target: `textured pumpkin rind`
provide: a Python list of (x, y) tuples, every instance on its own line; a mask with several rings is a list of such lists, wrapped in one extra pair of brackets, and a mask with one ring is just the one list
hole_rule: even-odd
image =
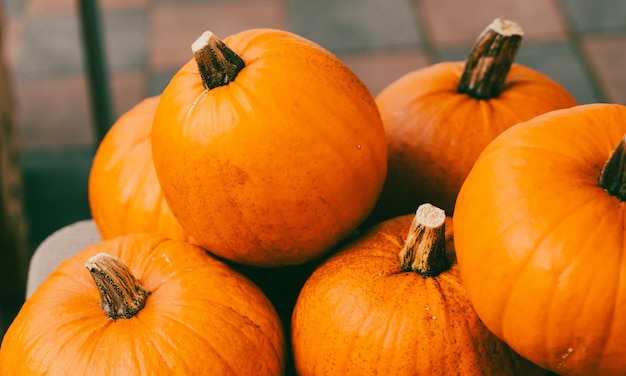
[(623, 375), (626, 371), (626, 292), (622, 279), (626, 265), (624, 254), (624, 226), (626, 211), (624, 204), (600, 187), (598, 181), (602, 168), (626, 133), (626, 107), (612, 104), (590, 104), (552, 112), (535, 118), (503, 133), (489, 145), (474, 166), (460, 192), (455, 212), (455, 243), (464, 284), (479, 316), (490, 329), (519, 353), (538, 364), (561, 375)]
[(380, 193), (386, 174), (387, 149), (382, 121), (373, 97), (363, 83), (334, 55), (312, 42), (287, 32), (267, 29), (254, 29), (227, 37), (223, 41), (247, 63), (230, 84), (205, 91), (194, 61), (189, 61), (173, 78), (164, 92), (156, 113), (152, 137), (157, 174), (170, 207), (184, 228), (206, 249), (229, 260), (256, 266), (285, 266), (301, 264), (316, 259), (351, 234), (368, 215)]
[(464, 62), (442, 62), (410, 72), (387, 86), (376, 98), (385, 127), (388, 141), (388, 176), (380, 198), (369, 221), (373, 223), (399, 215), (411, 213), (419, 204), (430, 202), (452, 215), (456, 198), (461, 185), (481, 151), (501, 132), (518, 123), (550, 111), (575, 106), (577, 102), (568, 91), (550, 78), (521, 64), (512, 64), (506, 79), (503, 92), (496, 98), (480, 100), (458, 92), (457, 87), (463, 71)]
[[(115, 238), (88, 248), (64, 262), (51, 274), (25, 303), (7, 331), (0, 349), (0, 374), (5, 375), (82, 375), (125, 375), (141, 374), (164, 375), (280, 375), (285, 373), (285, 345), (282, 327), (274, 308), (258, 287), (197, 247), (185, 242), (174, 241), (152, 235), (138, 234)], [(105, 252), (121, 259), (150, 293), (143, 309), (131, 319), (110, 320), (101, 309), (98, 291), (89, 273), (84, 266), (86, 260), (99, 252)]]
[(122, 235), (143, 232), (150, 232), (163, 235), (170, 238), (180, 240), (191, 240), (175, 218), (163, 196), (156, 174), (153, 163), (150, 137), (153, 118), (161, 96), (152, 96), (141, 101), (121, 116), (112, 126), (99, 145), (91, 166), (88, 183), (88, 194), (90, 210), (94, 221), (102, 238), (107, 239)]
[[(457, 265), (435, 277), (425, 278), (414, 272), (404, 272), (397, 257), (411, 223), (412, 215), (389, 220), (373, 227), (322, 264), (306, 282), (297, 300), (292, 319), (292, 340), (295, 363), (299, 375), (503, 375), (545, 375), (544, 371), (517, 355), (505, 344), (490, 333), (475, 314), (462, 286)], [(453, 241), (451, 223), (448, 219), (446, 233), (450, 250)]]

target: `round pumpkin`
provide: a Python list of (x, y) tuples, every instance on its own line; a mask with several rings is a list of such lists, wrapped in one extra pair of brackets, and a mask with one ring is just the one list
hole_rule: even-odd
[(229, 36), (222, 41), (209, 31), (194, 43), (194, 57), (175, 74), (162, 94), (153, 122), (152, 143), (156, 172), (168, 204), (183, 227), (200, 245), (223, 258), (247, 265), (267, 267), (299, 265), (320, 257), (352, 233), (364, 220), (372, 209), (380, 193), (386, 174), (387, 149), (382, 121), (373, 97), (362, 81), (333, 54), (307, 39), (285, 31), (269, 29), (251, 29)]
[(293, 354), (298, 375), (542, 375), (546, 372), (522, 358), (487, 330), (475, 313), (464, 289), (454, 257), (452, 222), (441, 209), (426, 204), (419, 207), (415, 215), (407, 215), (388, 220), (372, 227), (341, 249), (318, 267), (306, 282), (296, 302), (291, 323)]
[(139, 232), (150, 232), (160, 234), (173, 239), (191, 241), (174, 216), (165, 200), (157, 178), (153, 163), (150, 137), (154, 115), (161, 96), (153, 96), (143, 100), (119, 117), (109, 130), (99, 145), (91, 165), (88, 183), (88, 197), (92, 217), (103, 239)]
[(6, 333), (0, 348), (0, 374), (5, 375), (117, 375), (223, 375), (230, 374), (253, 375), (282, 375), (285, 371), (285, 342), (281, 324), (274, 308), (258, 287), (198, 247), (186, 242), (171, 240), (152, 234), (131, 234), (104, 241), (89, 247), (63, 262), (39, 287), (24, 304)]
[(445, 61), (409, 72), (384, 88), (376, 98), (385, 127), (388, 144), (388, 176), (379, 201), (368, 222), (373, 223), (400, 215), (411, 213), (420, 203), (429, 202), (445, 210), (449, 215), (453, 215), (455, 200), (461, 185), (479, 154), (490, 141), (505, 129), (543, 113), (576, 105), (576, 101), (568, 91), (549, 77), (531, 68), (514, 62), (523, 34), (521, 27), (512, 21), (496, 19), (479, 36), (466, 61), (462, 62)]
[(624, 247), (626, 212), (626, 146), (623, 141), (626, 130), (626, 106), (611, 104), (587, 104), (544, 114), (504, 132), (491, 143), (477, 161), (460, 191), (454, 216), (456, 250), (464, 284), (479, 316), (491, 331), (522, 355), (536, 363), (561, 375), (626, 375), (626, 286), (622, 278), (626, 272), (626, 251)]

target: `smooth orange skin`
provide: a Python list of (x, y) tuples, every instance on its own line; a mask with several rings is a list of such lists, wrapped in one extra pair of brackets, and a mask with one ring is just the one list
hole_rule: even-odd
[[(414, 272), (403, 272), (398, 255), (410, 227), (413, 214), (389, 220), (372, 227), (323, 263), (309, 278), (300, 293), (292, 317), (292, 344), (295, 363), (298, 375), (477, 375), (543, 375), (547, 373), (513, 352), (509, 347), (490, 333), (475, 313), (461, 283), (459, 271), (456, 264), (436, 277), (425, 278)], [(447, 219), (446, 226), (447, 250), (452, 261), (454, 257), (451, 219)]]
[[(107, 375), (112, 376), (147, 375), (280, 375), (285, 373), (285, 345), (282, 327), (274, 308), (258, 287), (198, 247), (186, 242), (170, 240), (154, 235), (132, 234), (105, 241), (88, 248), (63, 262), (25, 303), (6, 333), (0, 351), (0, 375)], [(121, 259), (150, 293), (143, 309), (130, 319), (110, 320), (100, 306), (99, 294), (91, 275), (84, 266), (86, 259), (100, 252), (106, 252)]]
[(490, 141), (507, 128), (549, 111), (573, 106), (578, 103), (562, 86), (539, 72), (518, 64), (513, 64), (507, 76), (504, 89), (499, 97), (485, 100), (478, 100), (457, 91), (465, 62), (442, 62), (410, 72), (387, 86), (376, 98), (386, 131), (389, 156), (388, 177), (377, 205), (369, 222), (374, 222), (413, 212), (416, 207), (423, 203), (428, 202), (445, 210), (449, 215), (453, 215), (455, 201), (461, 185), (479, 154)]
[(380, 193), (386, 174), (387, 149), (382, 122), (373, 97), (361, 81), (336, 57), (312, 42), (287, 32), (268, 29), (253, 29), (225, 38), (224, 42), (245, 61), (246, 65), (228, 85), (205, 91), (194, 60), (190, 60), (174, 77), (162, 94), (153, 125), (152, 142), (155, 167), (166, 198), (176, 217), (188, 233), (209, 251), (232, 261), (254, 266), (271, 267), (297, 265), (318, 258), (352, 233), (371, 211)]
[(456, 250), (464, 284), (479, 316), (490, 329), (523, 356), (561, 375), (626, 375), (626, 286), (623, 280), (626, 270), (625, 238), (626, 205), (599, 186), (598, 179), (606, 161), (626, 133), (626, 106), (606, 104), (589, 104), (545, 114), (505, 132), (489, 145), (473, 167), (459, 194), (454, 217)]
[(92, 217), (103, 239), (109, 239), (117, 236), (141, 232), (149, 232), (163, 235), (172, 239), (192, 241), (173, 215), (164, 197), (154, 169), (150, 137), (154, 115), (161, 96), (152, 96), (141, 101), (117, 119), (98, 146), (90, 171), (88, 185), (88, 196)]

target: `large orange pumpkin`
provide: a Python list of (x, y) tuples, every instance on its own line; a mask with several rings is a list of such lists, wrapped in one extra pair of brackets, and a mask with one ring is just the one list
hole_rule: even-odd
[(179, 70), (162, 94), (153, 124), (152, 141), (155, 168), (168, 204), (183, 227), (199, 244), (217, 255), (242, 264), (267, 267), (297, 265), (313, 260), (330, 250), (354, 231), (364, 220), (375, 204), (385, 179), (387, 151), (383, 125), (373, 96), (356, 75), (334, 55), (313, 42), (289, 32), (270, 29), (251, 29), (225, 38), (223, 42), (208, 31), (195, 44), (195, 57)]
[(274, 308), (258, 287), (198, 247), (186, 242), (170, 240), (155, 235), (133, 234), (107, 240), (90, 247), (63, 262), (40, 286), (25, 303), (8, 329), (0, 349), (0, 374), (5, 375), (166, 375), (280, 375), (285, 372), (285, 343), (281, 324)]
[(588, 104), (544, 114), (504, 132), (487, 147), (476, 162), (459, 194), (454, 217), (456, 250), (464, 284), (479, 316), (492, 331), (523, 356), (561, 375), (626, 375), (626, 250), (624, 240), (626, 236), (626, 143), (626, 106), (611, 104)]
[(562, 86), (543, 74), (523, 65), (513, 63), (523, 35), (521, 28), (515, 22), (496, 19), (481, 34), (465, 62), (442, 62), (410, 72), (388, 85), (376, 98), (385, 127), (389, 146), (388, 177), (379, 201), (368, 223), (372, 223), (399, 215), (411, 213), (420, 203), (431, 202), (452, 215), (456, 198), (461, 185), (479, 154), (494, 137), (511, 126), (549, 111), (576, 105), (576, 101)]
[(421, 205), (416, 214), (394, 218), (372, 227), (323, 263), (306, 282), (297, 300), (292, 319), (292, 345), (296, 368), (299, 375), (521, 375), (545, 374), (545, 372), (516, 354), (503, 342), (498, 339), (481, 323), (464, 291), (454, 256), (452, 222), (441, 210), (430, 205)]
[(143, 100), (121, 116), (112, 126), (99, 145), (93, 160), (89, 175), (88, 194), (92, 217), (103, 239), (139, 232), (149, 232), (161, 234), (173, 239), (190, 240), (188, 235), (182, 228), (172, 213), (163, 195), (154, 169), (150, 137), (154, 114), (161, 96), (153, 96)]

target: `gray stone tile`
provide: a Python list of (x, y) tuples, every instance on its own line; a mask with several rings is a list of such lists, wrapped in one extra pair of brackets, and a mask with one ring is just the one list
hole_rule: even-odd
[(366, 50), (402, 46), (410, 46), (414, 47), (422, 42), (422, 37), (419, 30), (413, 10), (407, 0), (319, 0), (315, 1), (299, 0), (289, 0), (287, 9), (292, 31), (312, 40), (335, 53), (348, 50)]
[(179, 68), (193, 57), (191, 45), (204, 31), (209, 30), (221, 38), (225, 38), (229, 36), (251, 28), (268, 28), (285, 29), (287, 24), (283, 2), (274, 0), (247, 0), (246, 1), (211, 3), (187, 3), (166, 5), (154, 8), (151, 13), (149, 30), (150, 42), (150, 68), (158, 71), (164, 69)]
[(456, 48), (450, 49), (436, 50), (434, 56), (435, 62), (450, 61), (464, 61), (468, 56), (470, 49), (469, 45), (467, 48)]
[(115, 70), (142, 69), (147, 65), (147, 48), (149, 41), (147, 36), (148, 24), (148, 17), (145, 9), (132, 9), (132, 10), (109, 12), (103, 15), (103, 28), (104, 42), (106, 46), (106, 57), (109, 63), (110, 69)]
[(25, 8), (26, 2), (26, 0), (3, 0), (2, 3), (2, 9), (4, 13), (5, 17), (8, 16), (14, 16), (19, 14), (23, 12)]
[(496, 18), (506, 19), (516, 22), (524, 31), (524, 40), (551, 40), (557, 38), (563, 39), (566, 34), (566, 26), (556, 0), (425, 0), (420, 1), (423, 16), (428, 27), (431, 42), (438, 48), (456, 48), (475, 41), (481, 32)]
[(168, 70), (163, 70), (156, 72), (151, 72), (148, 83), (148, 96), (152, 96), (161, 94), (168, 84), (173, 76), (177, 71), (176, 69), (172, 69)]
[(110, 84), (112, 100), (113, 121), (116, 121), (121, 115), (125, 113), (146, 97), (147, 75), (143, 70), (138, 72), (138, 71), (120, 72), (116, 72), (110, 76)]
[(195, 3), (232, 3), (250, 1), (248, 0), (156, 0), (156, 3), (161, 4), (174, 4)]
[[(585, 66), (582, 62), (578, 54), (571, 45), (565, 42), (553, 42), (551, 43), (526, 43), (522, 45), (516, 57), (516, 62), (525, 65), (538, 71), (553, 79), (565, 88), (581, 103), (591, 103), (602, 101), (602, 94), (598, 91)], [(465, 60), (469, 52), (469, 48), (464, 50), (460, 49), (442, 51), (438, 54), (437, 61)]]
[(607, 101), (613, 103), (617, 103), (626, 105), (626, 72), (623, 67), (626, 66), (626, 35), (618, 36), (596, 36), (583, 39), (583, 47), (594, 73), (598, 80), (600, 85), (606, 92)]
[(597, 89), (589, 74), (589, 72), (581, 60), (579, 54), (571, 44), (559, 42), (554, 43), (536, 44), (528, 44), (519, 51), (516, 61), (545, 74), (546, 75), (562, 85), (577, 99), (579, 103), (592, 103), (602, 101), (603, 95)]
[(20, 55), (16, 67), (16, 74), (21, 77), (33, 78), (56, 75), (63, 76), (74, 74), (83, 70), (83, 58), (79, 24), (76, 16), (63, 14), (31, 18), (25, 27)]
[(79, 146), (92, 145), (95, 139), (95, 133), (85, 77), (81, 75), (74, 76), (45, 78), (17, 82), (16, 93), (17, 111), (19, 115), (19, 133), (21, 144), (24, 150), (32, 148), (53, 148), (67, 146)]
[(580, 31), (586, 32), (591, 31), (605, 31), (613, 29), (626, 27), (626, 1), (622, 0), (560, 0), (564, 10), (569, 17), (574, 28)]
[[(71, 14), (51, 14), (31, 17), (26, 25), (23, 35), (23, 44), (16, 69), (17, 76), (24, 78), (34, 78), (52, 76), (64, 76), (76, 74), (84, 71), (85, 63), (81, 30), (78, 18)], [(146, 65), (147, 47), (147, 16), (144, 10), (129, 10), (122, 12), (109, 12), (104, 15), (101, 24), (101, 30), (102, 42), (105, 49), (104, 54), (110, 70), (127, 69), (141, 69)]]
[(374, 53), (342, 55), (339, 56), (346, 64), (366, 85), (374, 96), (378, 95), (384, 88), (407, 73), (425, 66), (429, 63), (428, 58), (422, 50), (418, 49), (408, 49), (404, 50), (384, 51)]

